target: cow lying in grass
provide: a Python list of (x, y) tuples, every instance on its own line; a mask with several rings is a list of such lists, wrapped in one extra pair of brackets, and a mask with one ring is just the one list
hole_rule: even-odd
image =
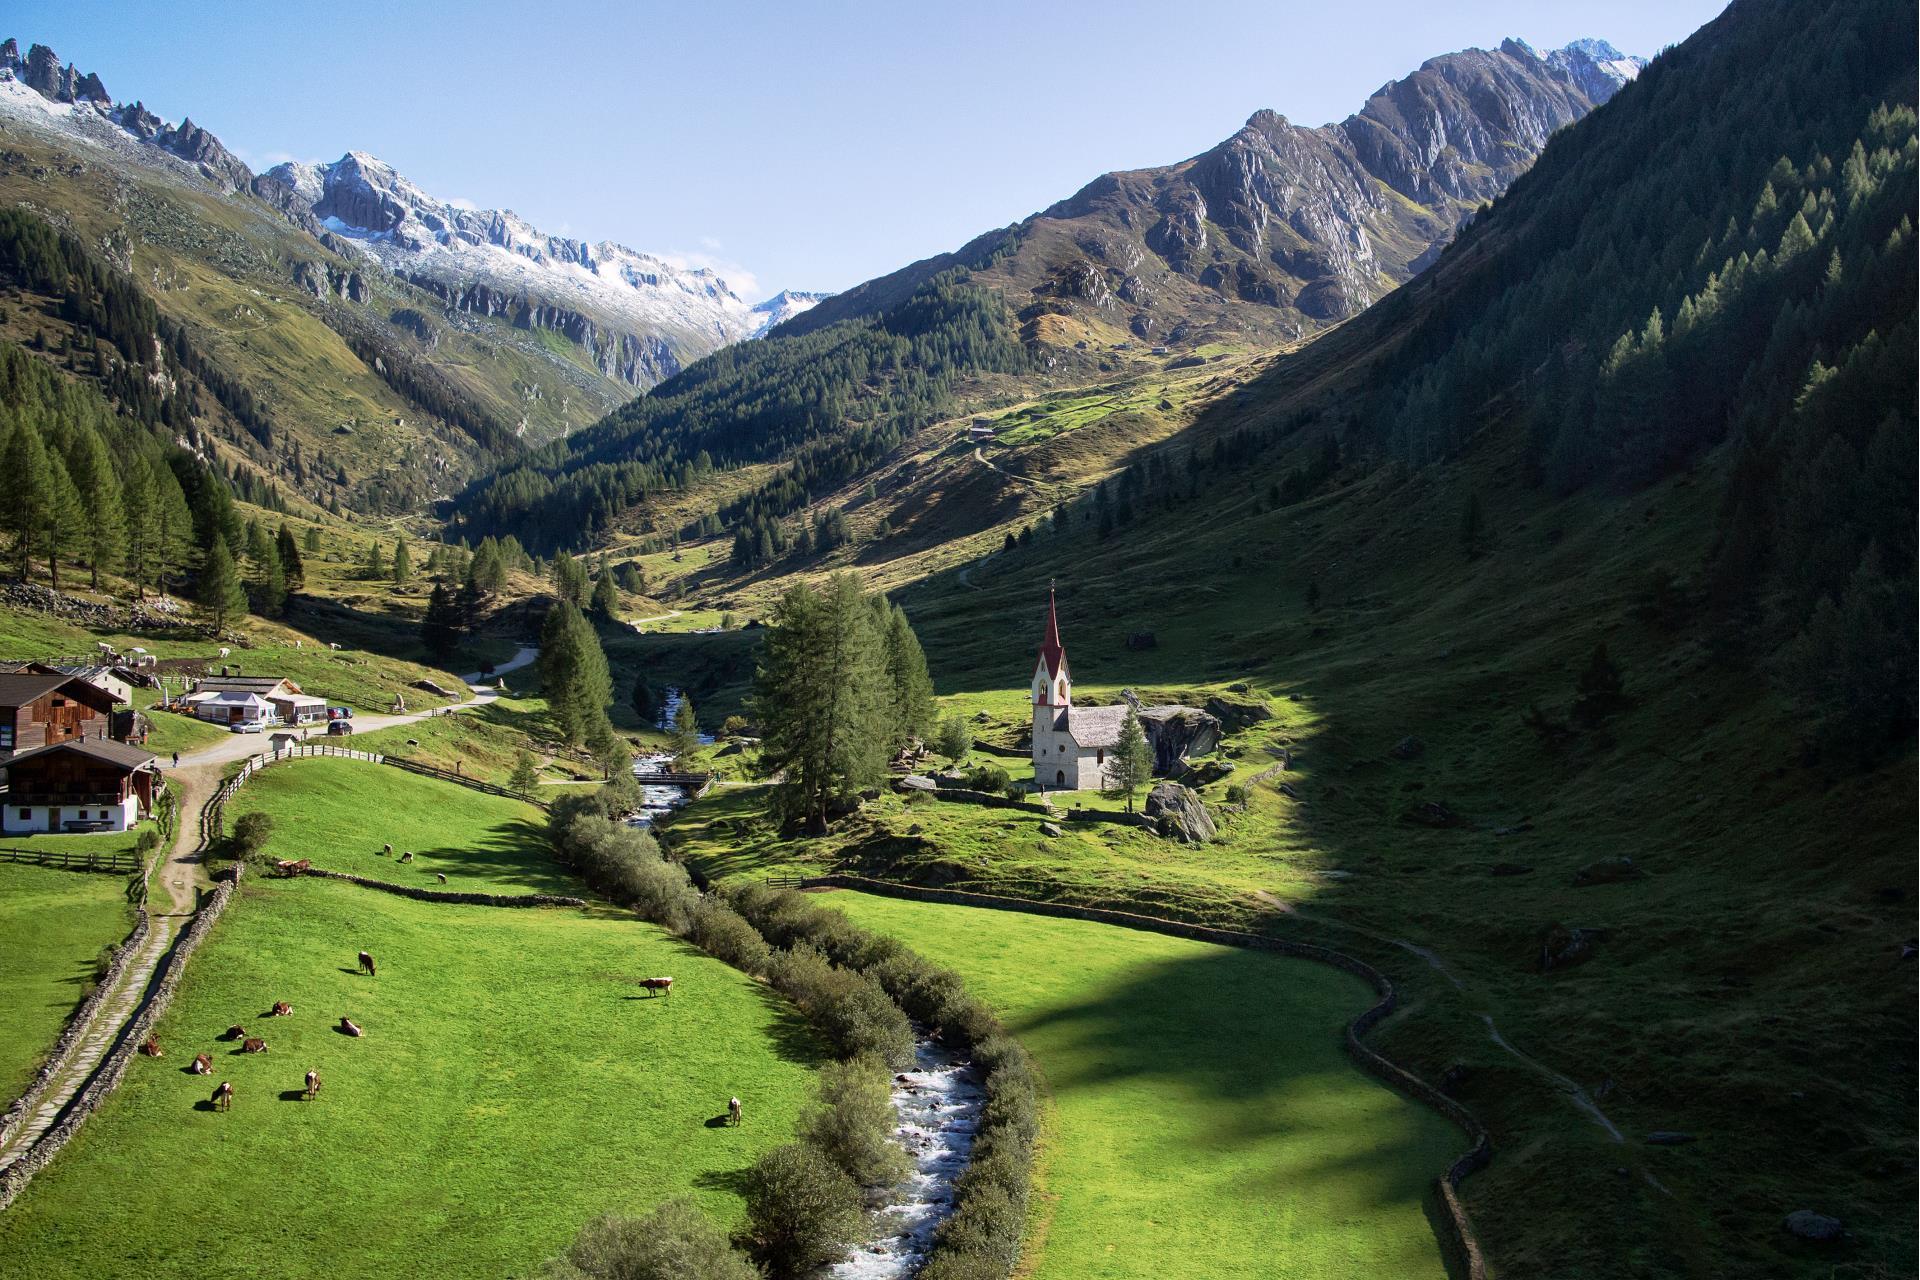
[(263, 1053), (268, 1051), (264, 1039), (256, 1037), (249, 1037), (242, 1043), (241, 1052), (246, 1054)]
[(211, 1058), (209, 1054), (201, 1053), (196, 1056), (189, 1068), (189, 1073), (197, 1075), (206, 1075), (211, 1073)]
[(349, 1018), (343, 1016), (339, 1023), (339, 1030), (346, 1035), (357, 1038), (364, 1035), (364, 1030)]
[(139, 1047), (138, 1052), (145, 1056), (156, 1058), (162, 1056), (162, 1050), (156, 1035), (149, 1035)]

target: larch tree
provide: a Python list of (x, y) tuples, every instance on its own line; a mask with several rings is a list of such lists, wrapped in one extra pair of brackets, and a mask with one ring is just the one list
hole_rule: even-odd
[(216, 635), (225, 629), (230, 619), (246, 612), (246, 599), (239, 572), (222, 536), (217, 533), (201, 567), (196, 601), (206, 613)]
[(409, 550), (404, 535), (397, 536), (391, 564), (391, 575), (395, 586), (403, 586), (410, 582), (412, 575)]
[(80, 430), (70, 445), (70, 470), (80, 501), (83, 546), (90, 573), (90, 587), (99, 590), (101, 572), (116, 572), (121, 566), (126, 534), (125, 507), (121, 479), (115, 472), (107, 446), (97, 431), (87, 428)]
[(1122, 723), (1119, 737), (1107, 766), (1108, 794), (1124, 797), (1128, 814), (1134, 812), (1134, 796), (1139, 787), (1152, 781), (1153, 754), (1136, 711), (1130, 705)]
[(603, 725), (609, 729), (607, 711), (611, 696), (611, 678), (606, 658), (592, 626), (573, 603), (562, 599), (549, 610), (541, 634), (538, 664), (544, 693), (558, 729), (569, 744), (592, 742)]

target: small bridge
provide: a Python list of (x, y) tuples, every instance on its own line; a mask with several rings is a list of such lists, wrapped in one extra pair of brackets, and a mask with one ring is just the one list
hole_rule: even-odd
[(635, 771), (632, 775), (637, 782), (643, 785), (672, 786), (685, 788), (693, 791), (697, 794), (704, 791), (714, 781), (714, 775), (663, 771)]

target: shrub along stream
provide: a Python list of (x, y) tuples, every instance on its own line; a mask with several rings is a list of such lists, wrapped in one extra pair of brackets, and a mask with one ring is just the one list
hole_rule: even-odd
[(757, 886), (701, 894), (681, 866), (663, 859), (652, 836), (620, 820), (641, 803), (638, 785), (621, 775), (593, 795), (564, 797), (552, 806), (549, 827), (555, 852), (598, 892), (777, 989), (792, 1001), (831, 1045), (838, 1060), (821, 1072), (819, 1100), (794, 1141), (764, 1154), (747, 1176), (748, 1223), (734, 1243), (742, 1255), (691, 1205), (672, 1202), (637, 1220), (608, 1214), (587, 1224), (564, 1256), (547, 1264), (553, 1280), (737, 1280), (757, 1274), (749, 1258), (773, 1278), (799, 1276), (835, 1259), (863, 1234), (866, 1207), (900, 1182), (907, 1170), (906, 1154), (894, 1140), (890, 1074), (914, 1065), (915, 1025), (971, 1061), (982, 1079), (984, 1103), (969, 1165), (956, 1181), (953, 1213), (938, 1228), (920, 1275), (928, 1280), (1004, 1280), (1017, 1260), (1037, 1126), (1036, 1084), (1025, 1050), (953, 971), (935, 966), (896, 939), (857, 928), (843, 915), (802, 894)]

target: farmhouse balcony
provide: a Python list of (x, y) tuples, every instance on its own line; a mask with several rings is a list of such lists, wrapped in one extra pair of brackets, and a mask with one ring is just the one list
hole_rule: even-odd
[(117, 805), (123, 802), (124, 797), (110, 792), (25, 792), (11, 791), (5, 796), (4, 803), (13, 806), (67, 807), (92, 805), (109, 806)]

